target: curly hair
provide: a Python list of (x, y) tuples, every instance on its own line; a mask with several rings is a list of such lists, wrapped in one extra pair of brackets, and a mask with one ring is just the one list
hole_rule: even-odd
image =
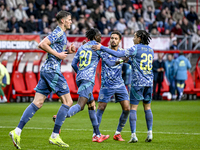
[(140, 30), (136, 31), (137, 38), (138, 37), (142, 38), (141, 39), (140, 43), (145, 44), (143, 45), (148, 45), (151, 39), (150, 34), (144, 30)]

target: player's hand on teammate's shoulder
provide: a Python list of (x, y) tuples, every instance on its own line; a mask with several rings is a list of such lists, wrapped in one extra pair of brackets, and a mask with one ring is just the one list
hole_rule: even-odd
[(102, 45), (99, 43), (97, 45), (93, 45), (92, 48), (94, 51), (100, 50), (100, 49)]
[(57, 53), (57, 56), (55, 56), (62, 60), (66, 58), (67, 57), (67, 53), (65, 52), (60, 52), (62, 53)]
[(75, 53), (76, 53), (76, 49), (74, 45), (74, 43), (73, 43), (69, 46), (68, 50), (68, 54)]
[(87, 42), (84, 40), (82, 43), (82, 45), (86, 44)]

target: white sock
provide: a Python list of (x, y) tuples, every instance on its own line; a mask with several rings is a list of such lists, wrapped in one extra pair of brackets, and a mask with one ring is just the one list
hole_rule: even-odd
[(136, 133), (132, 133), (131, 136), (132, 137), (136, 137)]
[(56, 133), (52, 132), (51, 137), (52, 138), (58, 138), (56, 137), (60, 134), (58, 133)]
[(101, 137), (101, 133), (100, 135), (96, 135), (98, 138)]
[(120, 134), (122, 132), (116, 131), (115, 134), (116, 135)]
[(147, 135), (152, 134), (152, 130), (149, 130), (147, 133), (149, 134)]
[(96, 134), (94, 132), (92, 137), (96, 136)]
[(19, 136), (21, 135), (22, 130), (20, 128), (16, 127), (15, 129), (15, 133)]

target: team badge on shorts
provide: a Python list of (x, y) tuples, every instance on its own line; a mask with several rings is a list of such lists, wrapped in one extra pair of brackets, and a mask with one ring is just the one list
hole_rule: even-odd
[(100, 97), (100, 99), (103, 99), (104, 98), (104, 94), (101, 94)]
[(67, 87), (66, 83), (63, 83), (62, 85), (63, 89), (66, 89)]
[(88, 94), (89, 98), (91, 97), (91, 93)]

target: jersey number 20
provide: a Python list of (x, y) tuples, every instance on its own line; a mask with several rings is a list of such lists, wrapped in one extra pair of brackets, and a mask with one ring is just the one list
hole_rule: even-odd
[(92, 53), (91, 51), (86, 51), (82, 50), (80, 53), (81, 57), (80, 55), (80, 62), (79, 67), (83, 67), (84, 66), (85, 67), (89, 65), (91, 63)]
[[(152, 68), (153, 57), (152, 54), (148, 54), (148, 56), (146, 53), (142, 53), (141, 58), (143, 58), (140, 62), (140, 69), (142, 70), (146, 70), (150, 71)], [(147, 66), (146, 64), (143, 68), (143, 63), (146, 63), (147, 61)]]

